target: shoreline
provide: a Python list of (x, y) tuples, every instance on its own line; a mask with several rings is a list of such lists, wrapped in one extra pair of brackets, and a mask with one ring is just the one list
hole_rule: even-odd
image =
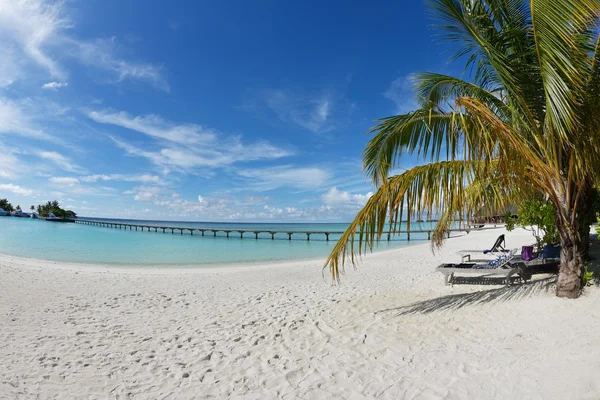
[[(231, 263), (225, 263), (220, 265), (208, 264), (158, 264), (154, 265), (140, 264), (89, 263), (51, 260), (11, 255), (0, 251), (0, 263), (5, 262), (16, 263), (23, 267), (38, 268), (46, 268), (77, 271), (135, 273), (150, 273), (154, 274), (167, 273), (193, 273), (216, 272), (225, 272), (229, 270), (236, 272), (249, 269), (268, 268), (282, 268), (310, 264), (324, 263), (327, 257), (287, 260), (258, 261)], [(397, 252), (406, 248), (427, 245), (430, 249), (430, 240), (413, 240), (414, 244), (410, 242), (406, 245), (391, 249), (384, 249), (364, 255), (360, 258), (372, 257), (378, 255), (384, 256), (389, 253)], [(449, 239), (457, 238), (464, 235), (457, 235)]]

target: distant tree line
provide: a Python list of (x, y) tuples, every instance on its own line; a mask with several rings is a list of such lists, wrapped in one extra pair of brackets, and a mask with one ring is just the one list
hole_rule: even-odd
[(9, 201), (5, 198), (4, 199), (0, 199), (0, 208), (4, 210), (4, 211), (11, 212), (15, 210), (15, 209)]
[(66, 210), (61, 208), (58, 201), (54, 200), (55, 201), (48, 201), (46, 204), (37, 206), (37, 213), (42, 217), (48, 217), (51, 212), (56, 216), (62, 218), (75, 218), (77, 217), (76, 213), (71, 210)]
[[(38, 205), (37, 208), (33, 205), (31, 205), (30, 209), (33, 213), (33, 211), (37, 211), (38, 215), (42, 217), (48, 217), (51, 212), (56, 216), (62, 218), (76, 218), (77, 216), (75, 212), (71, 210), (66, 210), (60, 207), (59, 202), (56, 200), (53, 201), (49, 201), (43, 205)], [(21, 211), (21, 207), (19, 204), (15, 207), (5, 198), (0, 200), (0, 208), (8, 212)]]

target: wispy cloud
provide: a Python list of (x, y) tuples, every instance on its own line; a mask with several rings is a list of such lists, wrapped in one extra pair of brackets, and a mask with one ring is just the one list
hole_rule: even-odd
[(268, 168), (241, 169), (236, 172), (239, 176), (246, 179), (251, 187), (260, 190), (269, 190), (284, 187), (306, 190), (313, 190), (324, 186), (332, 178), (331, 173), (324, 169), (317, 167), (298, 167), (287, 165)]
[(126, 151), (128, 155), (146, 158), (155, 165), (163, 168), (165, 173), (175, 170), (181, 172), (192, 172), (200, 167), (217, 168), (228, 166), (240, 162), (281, 158), (292, 154), (285, 150), (278, 148), (267, 143), (259, 144), (243, 145), (238, 140), (238, 145), (228, 150), (224, 147), (222, 150), (191, 147), (167, 147), (157, 151), (147, 151), (116, 138), (112, 138), (116, 145)]
[(144, 183), (148, 183), (161, 184), (162, 180), (159, 176), (155, 175), (145, 174), (96, 174), (80, 177), (79, 179), (84, 182), (111, 181), (137, 182)]
[(311, 93), (301, 90), (270, 88), (251, 92), (244, 101), (242, 108), (251, 111), (262, 111), (266, 110), (275, 115), (280, 121), (297, 125), (315, 133), (325, 133), (333, 130), (340, 126), (342, 120), (347, 118), (354, 107), (344, 96), (333, 90), (323, 90), (316, 93)]
[(168, 92), (170, 91), (170, 87), (163, 74), (163, 67), (149, 63), (128, 61), (118, 56), (119, 50), (119, 45), (115, 36), (108, 39), (97, 39), (93, 41), (89, 41), (71, 40), (72, 47), (70, 51), (72, 55), (78, 59), (83, 64), (105, 70), (115, 74), (118, 82), (130, 79), (144, 81), (161, 90)]
[(50, 182), (62, 185), (71, 186), (77, 185), (79, 183), (79, 179), (75, 177), (51, 177), (49, 180)]
[(59, 153), (54, 151), (40, 151), (36, 153), (41, 159), (47, 160), (51, 162), (63, 170), (68, 172), (79, 173), (84, 173), (87, 171), (81, 167), (70, 161), (70, 159)]
[[(18, 175), (23, 173), (23, 165), (22, 161), (17, 158), (12, 152), (9, 148), (8, 150), (4, 150), (4, 154), (0, 157), (0, 177), (5, 179), (10, 178), (14, 178)], [(0, 146), (4, 148), (4, 144), (0, 142)]]
[(32, 120), (31, 116), (24, 112), (22, 105), (8, 99), (0, 97), (0, 133), (11, 134), (40, 139), (49, 139), (50, 137), (41, 130), (37, 128)]
[(69, 14), (67, 7), (70, 2), (61, 1), (39, 0), (16, 1), (4, 0), (0, 2), (0, 56), (2, 56), (2, 65), (0, 69), (0, 88), (24, 77), (23, 68), (32, 66), (43, 69), (53, 78), (64, 82), (67, 78), (68, 72), (57, 60), (70, 56), (83, 64), (107, 71), (117, 77), (111, 80), (117, 82), (128, 79), (145, 81), (161, 90), (169, 91), (169, 86), (163, 75), (162, 67), (149, 63), (129, 61), (119, 56), (119, 48), (116, 38), (84, 40), (71, 36), (69, 30), (76, 23)]
[[(19, 1), (12, 1), (4, 0), (0, 5), (0, 47), (5, 50), (1, 52), (16, 57), (24, 56), (49, 72), (50, 76), (63, 80), (66, 78), (66, 73), (52, 58), (49, 54), (48, 47), (56, 45), (62, 32), (71, 25), (65, 11), (63, 2), (52, 2), (41, 0)], [(20, 70), (12, 70), (4, 71), (5, 75), (2, 79), (15, 80), (20, 74)], [(16, 67), (22, 67), (20, 62), (11, 57), (9, 62)]]
[[(78, 177), (52, 177), (48, 180), (53, 184), (55, 189), (59, 189), (64, 192), (75, 195), (105, 196), (115, 196), (117, 192), (115, 188), (104, 186), (95, 186), (83, 184)], [(62, 192), (61, 196), (65, 194)]]
[(112, 110), (102, 110), (98, 111), (89, 111), (87, 114), (91, 119), (99, 123), (114, 125), (139, 132), (152, 137), (180, 144), (208, 144), (213, 143), (216, 139), (216, 133), (197, 124), (177, 124), (166, 121), (162, 118), (156, 115), (152, 114), (141, 116), (132, 116), (125, 112), (119, 112)]
[(46, 83), (40, 88), (47, 90), (51, 90), (56, 91), (60, 88), (66, 87), (68, 86), (68, 82), (59, 82), (53, 81), (51, 82)]
[(163, 182), (159, 176), (147, 174), (94, 174), (92, 175), (73, 177), (51, 177), (49, 180), (54, 183), (73, 184), (77, 184), (81, 182), (89, 183), (113, 181), (132, 182), (162, 184)]
[(30, 189), (24, 188), (20, 186), (13, 184), (0, 184), (0, 191), (6, 191), (11, 192), (18, 195), (27, 196), (31, 196), (34, 192)]
[(0, 97), (0, 134), (13, 134), (21, 136), (46, 140), (49, 140), (51, 137), (36, 126), (31, 115), (22, 104)]
[(384, 94), (384, 96), (395, 103), (396, 107), (395, 112), (398, 114), (403, 114), (415, 110), (418, 106), (413, 88), (413, 75), (409, 74), (398, 78), (394, 80)]
[(240, 136), (229, 136), (212, 129), (208, 129), (196, 124), (179, 124), (167, 121), (157, 115), (132, 116), (124, 112), (104, 111), (90, 111), (87, 116), (99, 123), (115, 125), (144, 134), (157, 140), (153, 147), (160, 150), (148, 150), (140, 148), (117, 137), (111, 137), (117, 146), (123, 149), (131, 156), (144, 157), (154, 164), (163, 168), (179, 170), (188, 172), (200, 167), (206, 167), (215, 168), (228, 166), (237, 163), (258, 160), (276, 159), (292, 155), (292, 151), (280, 148), (264, 141), (247, 144), (243, 142)]

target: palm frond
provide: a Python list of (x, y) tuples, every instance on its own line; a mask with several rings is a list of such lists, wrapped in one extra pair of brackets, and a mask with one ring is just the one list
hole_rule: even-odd
[[(341, 237), (324, 265), (329, 268), (333, 279), (338, 279), (348, 257), (353, 265), (356, 265), (356, 257), (371, 251), (386, 230), (393, 231), (402, 220), (404, 214), (408, 225), (415, 218), (431, 218), (434, 214), (441, 217), (434, 230), (433, 245), (440, 245), (444, 233), (453, 219), (463, 220), (470, 214), (473, 205), (470, 201), (474, 195), (464, 189), (475, 181), (493, 176), (498, 163), (494, 160), (489, 159), (484, 161), (469, 161), (463, 160), (445, 161), (414, 167), (403, 173), (389, 178), (373, 195)], [(496, 196), (486, 200), (497, 205), (502, 196)], [(485, 193), (480, 193), (478, 199), (486, 198)]]
[(530, 0), (530, 7), (533, 30), (541, 75), (546, 96), (546, 117), (547, 133), (551, 140), (567, 141), (571, 133), (578, 128), (578, 115), (574, 112), (579, 100), (576, 95), (582, 88), (584, 81), (580, 72), (585, 70), (589, 59), (588, 52), (588, 40), (581, 38), (588, 33), (591, 25), (597, 21), (600, 8), (600, 0)]
[(449, 107), (453, 109), (453, 100), (457, 97), (475, 97), (485, 102), (489, 107), (494, 109), (496, 113), (508, 116), (507, 113), (507, 105), (500, 99), (501, 91), (497, 88), (491, 88), (488, 90), (477, 85), (451, 76), (434, 73), (417, 73), (414, 78), (417, 96), (422, 102), (422, 107), (432, 107), (438, 110), (442, 110)]
[(443, 150), (445, 156), (449, 158), (451, 150), (456, 142), (454, 139), (460, 134), (455, 132), (460, 129), (460, 121), (454, 113), (433, 113), (426, 109), (421, 109), (409, 113), (383, 119), (371, 132), (378, 132), (369, 142), (363, 154), (363, 168), (368, 176), (372, 179), (375, 185), (379, 185), (387, 179), (389, 172), (400, 165), (402, 155), (406, 153), (411, 154), (417, 151), (417, 156), (435, 160), (439, 158)]

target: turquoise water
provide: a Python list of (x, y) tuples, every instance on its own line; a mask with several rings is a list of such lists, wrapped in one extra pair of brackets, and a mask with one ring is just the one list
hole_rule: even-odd
[[(254, 234), (246, 233), (244, 239), (240, 239), (238, 233), (232, 233), (228, 239), (222, 231), (215, 238), (209, 231), (203, 238), (198, 231), (192, 236), (188, 232), (184, 234), (140, 231), (109, 228), (70, 223), (61, 223), (3, 216), (0, 220), (0, 253), (48, 260), (100, 264), (166, 266), (170, 265), (209, 266), (262, 262), (324, 258), (330, 253), (340, 235), (331, 235), (328, 243), (322, 234), (313, 234), (308, 242), (305, 234), (296, 234), (290, 242), (286, 234), (279, 234), (272, 241), (270, 234), (261, 234), (258, 240), (254, 239)], [(149, 224), (156, 226), (182, 226), (214, 228), (295, 231), (343, 231), (348, 224), (291, 224), (205, 223), (152, 221), (111, 220), (116, 221)], [(377, 249), (389, 249), (410, 244), (400, 236), (389, 242), (383, 242)], [(411, 234), (411, 243), (421, 243), (427, 239), (426, 234)], [(418, 229), (413, 223), (412, 229)], [(423, 228), (431, 226), (427, 223)]]

